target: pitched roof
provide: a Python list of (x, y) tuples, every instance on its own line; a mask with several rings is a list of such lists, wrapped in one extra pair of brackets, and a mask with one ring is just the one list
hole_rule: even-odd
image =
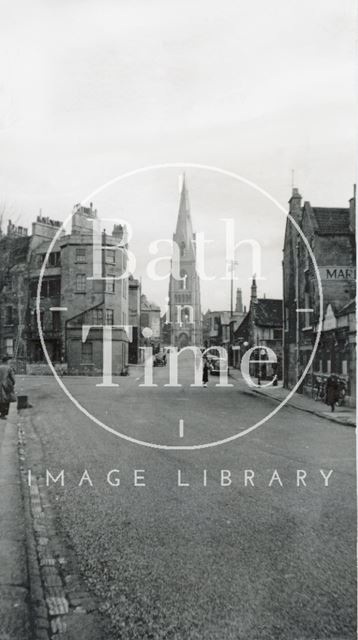
[(329, 235), (344, 234), (351, 234), (350, 223), (349, 208), (313, 207), (311, 207), (314, 214), (318, 229), (317, 230), (319, 234)]
[(260, 298), (254, 304), (255, 324), (272, 327), (282, 327), (283, 320), (282, 315), (282, 300), (278, 299)]
[(356, 309), (356, 300), (354, 299), (352, 299), (338, 311), (336, 315), (339, 316), (343, 316), (350, 313), (354, 313)]

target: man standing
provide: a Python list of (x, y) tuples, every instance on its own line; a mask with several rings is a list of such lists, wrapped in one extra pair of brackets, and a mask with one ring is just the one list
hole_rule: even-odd
[(339, 389), (338, 380), (335, 375), (331, 375), (327, 380), (326, 391), (326, 403), (331, 406), (331, 410), (333, 413), (335, 408), (335, 404), (339, 399)]
[(11, 367), (8, 363), (11, 358), (8, 356), (3, 356), (2, 361), (0, 365), (0, 418), (5, 420), (8, 414), (9, 410), (9, 406), (10, 402), (15, 401), (14, 389), (15, 385), (15, 378), (14, 373)]
[(209, 375), (209, 367), (208, 362), (206, 358), (204, 358), (203, 361), (203, 370), (202, 379), (203, 385), (206, 389), (208, 383)]

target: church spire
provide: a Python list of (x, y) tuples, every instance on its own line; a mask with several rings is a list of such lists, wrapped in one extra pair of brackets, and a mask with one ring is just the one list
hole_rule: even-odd
[(178, 216), (177, 220), (176, 231), (174, 235), (174, 239), (179, 247), (184, 247), (186, 252), (192, 253), (194, 251), (193, 240), (194, 236), (192, 226), (189, 197), (188, 190), (186, 184), (185, 172), (180, 177), (180, 196)]

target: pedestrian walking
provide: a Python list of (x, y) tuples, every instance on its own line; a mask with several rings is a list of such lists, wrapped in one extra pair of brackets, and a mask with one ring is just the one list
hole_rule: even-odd
[(339, 399), (339, 386), (337, 377), (335, 375), (331, 375), (327, 380), (326, 389), (326, 403), (331, 406), (331, 411), (334, 412), (335, 408), (335, 404)]
[(209, 367), (208, 363), (206, 359), (204, 359), (203, 364), (203, 370), (202, 379), (203, 385), (206, 389), (208, 383), (209, 377)]
[(15, 384), (15, 378), (14, 373), (12, 367), (8, 363), (11, 358), (8, 356), (3, 356), (2, 361), (0, 365), (0, 419), (6, 419), (9, 411), (9, 406), (10, 402), (15, 402), (16, 398), (14, 390)]

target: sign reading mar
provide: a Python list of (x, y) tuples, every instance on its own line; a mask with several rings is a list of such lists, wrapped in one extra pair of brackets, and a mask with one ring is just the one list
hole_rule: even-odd
[(319, 268), (320, 276), (322, 280), (343, 281), (351, 280), (353, 282), (356, 278), (356, 269), (352, 267), (346, 266), (325, 266)]

